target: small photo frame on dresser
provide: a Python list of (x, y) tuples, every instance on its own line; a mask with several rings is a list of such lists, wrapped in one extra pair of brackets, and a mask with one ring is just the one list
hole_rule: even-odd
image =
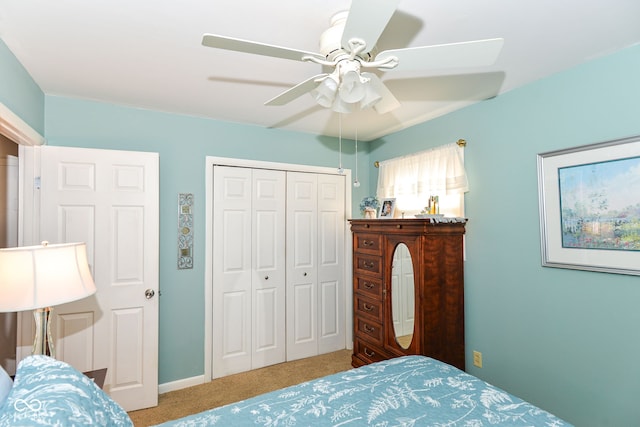
[(395, 208), (396, 202), (396, 198), (385, 198), (381, 200), (381, 205), (379, 213), (379, 218), (386, 219), (390, 219), (394, 217)]

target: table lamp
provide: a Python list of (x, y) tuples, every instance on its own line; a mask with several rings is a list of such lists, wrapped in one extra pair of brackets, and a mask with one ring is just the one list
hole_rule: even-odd
[(52, 306), (63, 304), (82, 299), (96, 292), (96, 287), (89, 268), (85, 243), (48, 244), (44, 241), (41, 245), (0, 249), (0, 312), (14, 312), (34, 310), (35, 323), (36, 327), (33, 354), (44, 354), (55, 358), (54, 347), (51, 333), (50, 320)]

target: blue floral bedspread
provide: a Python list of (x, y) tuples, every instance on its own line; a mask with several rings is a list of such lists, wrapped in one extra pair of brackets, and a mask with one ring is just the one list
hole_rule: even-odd
[(566, 422), (543, 410), (456, 368), (433, 359), (421, 356), (407, 356), (372, 364), (272, 392), (249, 399), (162, 424), (166, 427), (217, 426), (376, 426), (380, 427), (403, 426), (460, 426), (469, 427), (492, 426), (571, 426)]
[(55, 426), (111, 426), (134, 427), (127, 413), (90, 379), (67, 364), (46, 356), (30, 356), (20, 362), (13, 386), (4, 404), (0, 406), (0, 427)]

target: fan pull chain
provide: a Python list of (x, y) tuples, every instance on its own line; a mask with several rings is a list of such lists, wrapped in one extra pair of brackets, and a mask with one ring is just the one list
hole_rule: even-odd
[(342, 174), (344, 173), (344, 169), (342, 163), (342, 114), (340, 113), (338, 114), (339, 124), (339, 166), (338, 171), (341, 175)]
[(355, 179), (353, 185), (356, 188), (360, 187), (360, 183), (358, 179), (358, 137), (357, 128), (356, 126), (355, 135)]

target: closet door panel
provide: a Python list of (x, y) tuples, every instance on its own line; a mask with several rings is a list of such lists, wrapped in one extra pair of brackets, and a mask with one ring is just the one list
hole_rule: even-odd
[(286, 239), (287, 247), (287, 332), (287, 360), (293, 360), (318, 354), (317, 327), (318, 302), (317, 267), (317, 174), (287, 172), (287, 235)]
[(318, 340), (318, 354), (330, 352), (345, 348), (345, 308), (344, 263), (344, 237), (345, 211), (344, 207), (345, 177), (341, 175), (325, 175), (319, 174), (317, 178), (318, 182), (318, 263), (319, 302), (318, 311), (318, 321), (319, 325)]
[(280, 171), (253, 169), (253, 190), (252, 249), (253, 329), (252, 368), (254, 369), (285, 361), (286, 354), (285, 295), (286, 286), (285, 241), (285, 222), (286, 172)]
[(333, 351), (345, 348), (345, 291), (344, 287), (345, 177), (338, 175), (220, 166), (214, 166), (213, 249), (213, 378), (281, 362)]
[(213, 378), (219, 377), (252, 369), (252, 334), (251, 330), (252, 272), (251, 254), (252, 182), (251, 170), (247, 169), (216, 166), (214, 170), (214, 192), (215, 196), (213, 210), (213, 313)]

